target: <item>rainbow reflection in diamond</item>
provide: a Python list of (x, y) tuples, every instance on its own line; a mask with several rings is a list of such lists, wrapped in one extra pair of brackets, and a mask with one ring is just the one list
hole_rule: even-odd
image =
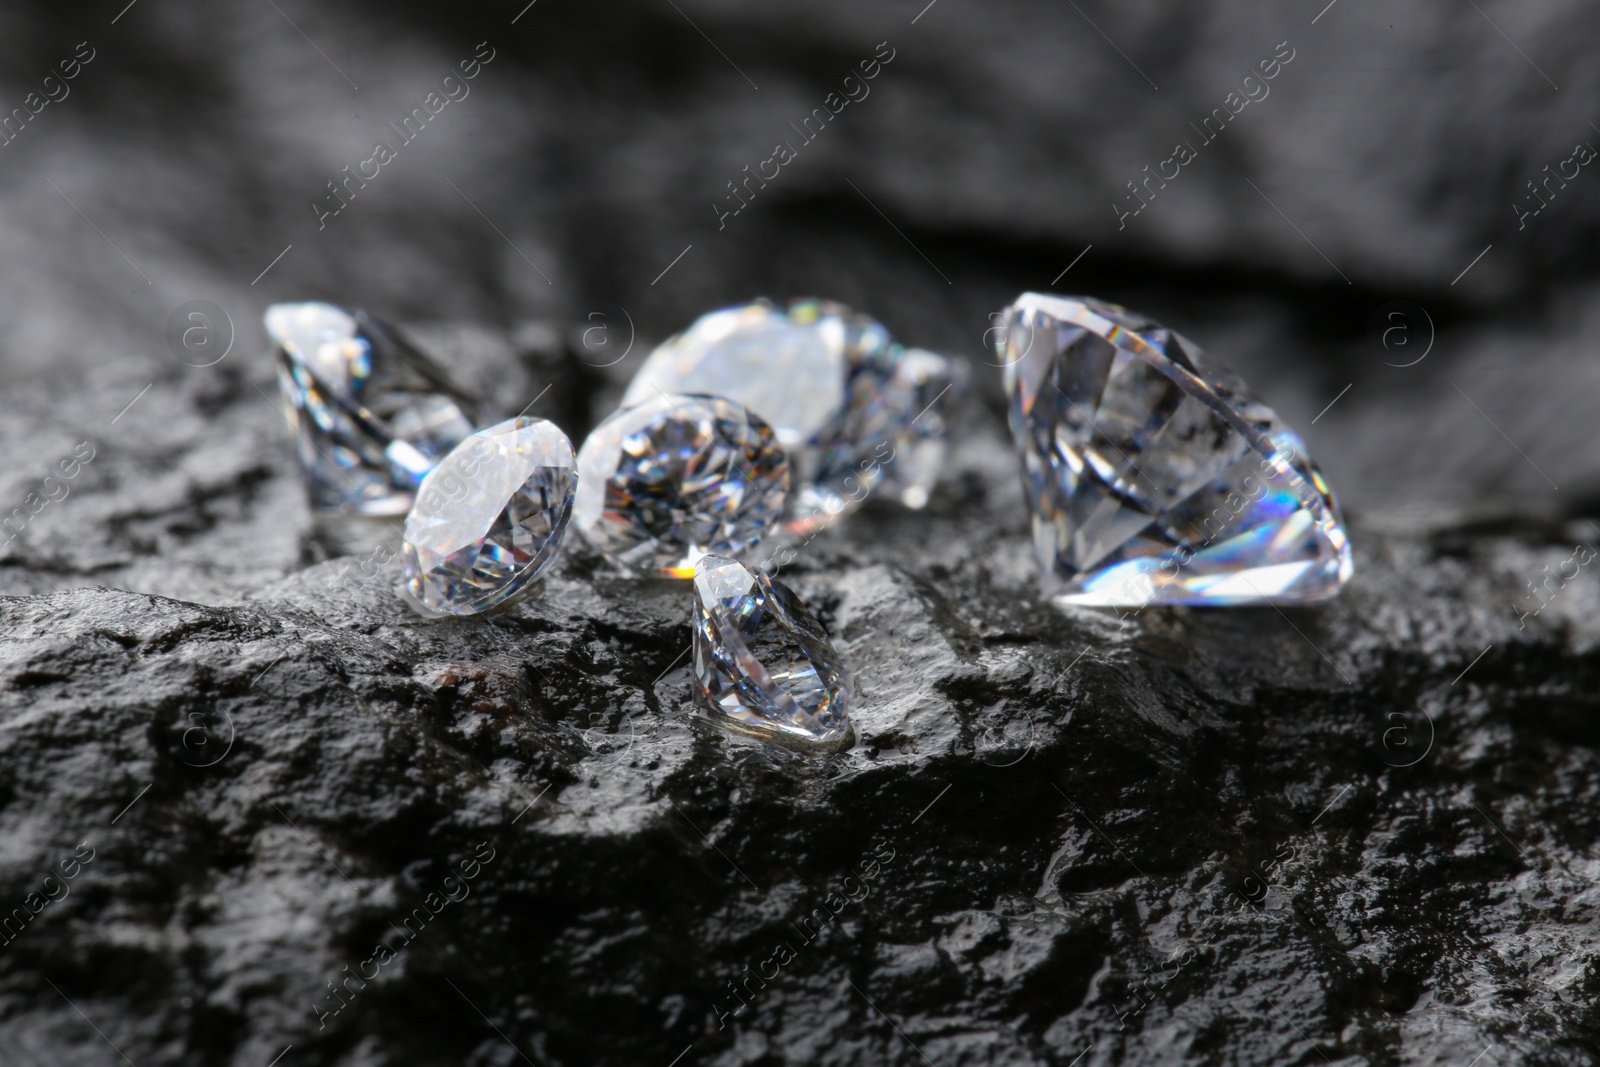
[(1022, 463), (1043, 592), (1059, 602), (1094, 606), (1199, 605), (1318, 601), (1334, 596), (1352, 573), (1351, 553), (1338, 503), (1298, 437), (1244, 383), (1181, 336), (1123, 308), (1086, 298), (1061, 298), (1028, 293), (1006, 310), (996, 348), (1004, 363), (1011, 427)]

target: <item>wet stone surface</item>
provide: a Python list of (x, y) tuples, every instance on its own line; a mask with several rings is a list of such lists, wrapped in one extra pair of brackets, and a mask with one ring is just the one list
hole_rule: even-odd
[[(1598, 536), (1583, 518), (1350, 509), (1357, 574), (1340, 599), (1313, 609), (1058, 611), (1036, 597), (1021, 492), (995, 397), (971, 398), (954, 414), (953, 466), (923, 514), (875, 503), (800, 547), (783, 576), (824, 620), (857, 677), (854, 748), (813, 758), (727, 733), (691, 715), (688, 583), (620, 577), (572, 544), (537, 595), (492, 619), (424, 621), (400, 602), (397, 524), (317, 529), (309, 516), (264, 361), (163, 378), (115, 424), (108, 422), (147, 379), (107, 380), (3, 400), (7, 450), (55, 458), (90, 440), (95, 455), (0, 558), (0, 885), (0, 1062), (235, 1064), (323, 1064), (742, 1064), (1473, 1063), (1584, 1063), (1600, 1039), (1597, 994), (1598, 599), (1591, 574), (1556, 583), (1538, 615), (1525, 583), (1576, 568), (1574, 546)], [(525, 369), (530, 397), (567, 357), (507, 346), (497, 356)], [(468, 333), (435, 327), (430, 340), (448, 349)]]

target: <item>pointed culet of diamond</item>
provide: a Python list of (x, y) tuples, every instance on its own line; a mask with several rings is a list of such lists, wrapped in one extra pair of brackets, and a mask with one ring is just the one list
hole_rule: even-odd
[(849, 677), (823, 626), (788, 587), (737, 560), (708, 555), (701, 560), (694, 579), (693, 669), (695, 702), (712, 718), (743, 732), (803, 745), (836, 746), (849, 738)]
[(315, 509), (373, 515), (403, 515), (412, 502), (417, 486), (438, 460), (473, 431), (474, 403), (424, 356), (384, 323), (363, 311), (319, 302), (273, 304), (264, 315), (265, 327), (277, 354), (279, 384)]
[(566, 435), (550, 421), (519, 416), (477, 432), (451, 450), (423, 480), (404, 526), (402, 596), (424, 616), (471, 615), (510, 605), (554, 562), (570, 516), (577, 477), (573, 448)]
[(996, 350), (1003, 361), (1011, 427), (1022, 464), (1043, 591), (1060, 602), (1095, 606), (1212, 605), (1312, 602), (1334, 596), (1353, 571), (1350, 549), (1338, 503), (1298, 437), (1236, 377), (1178, 334), (1123, 308), (1087, 298), (1064, 298), (1028, 293), (1005, 311)]
[(789, 461), (770, 425), (736, 402), (718, 397), (661, 394), (613, 414), (593, 430), (578, 452), (579, 481), (574, 522), (590, 543), (623, 568), (683, 578), (692, 577), (697, 560), (708, 553), (732, 556), (744, 553), (774, 529), (782, 516), (789, 486)]
[(794, 300), (786, 311), (765, 299), (709, 313), (653, 351), (640, 367), (624, 396), (623, 405), (641, 403), (665, 392), (724, 396), (744, 405), (772, 426), (792, 460), (794, 479), (785, 526), (797, 534), (819, 529), (874, 494), (920, 509), (926, 502), (944, 456), (943, 404), (950, 385), (963, 368), (936, 353), (902, 347), (876, 320), (836, 303), (817, 299)]

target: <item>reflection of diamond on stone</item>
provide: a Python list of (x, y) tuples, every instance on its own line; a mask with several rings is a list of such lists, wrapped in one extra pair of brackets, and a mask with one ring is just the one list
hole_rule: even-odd
[(739, 561), (708, 555), (701, 560), (694, 579), (693, 661), (696, 703), (715, 719), (748, 732), (789, 740), (832, 745), (848, 737), (849, 678), (824, 628), (789, 588)]
[(625, 395), (623, 405), (637, 404), (660, 393), (695, 393), (723, 396), (743, 404), (771, 425), (794, 465), (794, 487), (786, 527), (801, 534), (820, 528), (879, 490), (915, 508), (925, 505), (943, 457), (943, 403), (956, 368), (946, 357), (899, 345), (877, 321), (830, 301), (795, 300), (785, 313), (766, 299), (710, 313), (657, 348), (643, 363)]
[(570, 515), (577, 476), (572, 444), (556, 425), (543, 419), (518, 417), (476, 432), (455, 448), (424, 478), (405, 524), (402, 595), (425, 616), (470, 615), (511, 604), (553, 563)]
[(291, 422), (297, 427), (297, 446), (314, 508), (374, 515), (404, 514), (418, 485), (438, 459), (471, 433), (474, 404), (419, 352), (385, 324), (365, 312), (324, 303), (273, 304), (265, 313), (265, 327), (277, 351), (279, 384)]
[(1350, 549), (1337, 502), (1297, 436), (1236, 377), (1179, 335), (1120, 307), (1085, 298), (1059, 298), (1028, 293), (1007, 309), (997, 350), (1004, 361), (1011, 425), (1022, 460), (1043, 590), (1060, 602), (1102, 606), (1318, 601), (1335, 595), (1352, 572)]
[(788, 491), (789, 461), (770, 426), (736, 402), (716, 397), (660, 394), (612, 415), (590, 434), (577, 455), (580, 477), (574, 512), (577, 529), (597, 548), (623, 567), (681, 577), (691, 577), (697, 560), (704, 554), (739, 555), (760, 541), (779, 523)]

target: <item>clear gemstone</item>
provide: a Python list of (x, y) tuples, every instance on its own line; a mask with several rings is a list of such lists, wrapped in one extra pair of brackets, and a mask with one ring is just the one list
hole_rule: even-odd
[(680, 577), (691, 577), (697, 560), (704, 554), (739, 555), (760, 541), (781, 519), (789, 485), (789, 461), (770, 426), (738, 403), (718, 397), (660, 394), (612, 415), (592, 432), (578, 453), (579, 480), (574, 521), (588, 541), (622, 566)]
[(906, 432), (894, 446), (892, 460), (883, 465), (884, 482), (880, 489), (912, 509), (924, 508), (937, 481), (946, 453), (946, 397), (960, 393), (966, 386), (969, 376), (965, 362), (940, 355), (923, 349), (911, 348), (904, 351), (889, 385), (889, 393), (896, 398), (895, 409), (911, 413)]
[(299, 456), (308, 478), (313, 508), (375, 515), (403, 514), (409, 507), (417, 487), (438, 459), (473, 432), (473, 403), (424, 356), (381, 321), (363, 311), (316, 302), (271, 305), (263, 318), (278, 357), (278, 379), (291, 423), (296, 427)]
[(1103, 606), (1315, 601), (1334, 596), (1352, 572), (1351, 554), (1338, 503), (1298, 437), (1236, 377), (1181, 336), (1123, 308), (1086, 298), (1060, 298), (1028, 293), (1006, 310), (997, 349), (1004, 362), (1011, 427), (1021, 456), (1044, 592), (1062, 602)]
[(623, 405), (638, 403), (662, 393), (694, 393), (724, 396), (741, 403), (772, 425), (794, 465), (794, 488), (789, 507), (787, 527), (796, 533), (819, 529), (878, 489), (916, 508), (926, 502), (943, 456), (943, 421), (939, 410), (954, 370), (951, 361), (928, 351), (903, 349), (877, 321), (832, 302), (808, 299), (793, 301), (786, 312), (765, 299), (702, 316), (688, 330), (660, 345), (643, 363), (624, 396)]
[(823, 626), (787, 586), (736, 560), (709, 555), (702, 559), (694, 578), (694, 645), (695, 701), (714, 718), (751, 733), (817, 743), (836, 743), (848, 735), (849, 682), (847, 673)]
[(423, 480), (405, 524), (402, 595), (425, 616), (470, 615), (509, 604), (553, 563), (570, 516), (577, 478), (574, 453), (569, 439), (551, 421), (521, 416), (478, 431), (450, 451)]

